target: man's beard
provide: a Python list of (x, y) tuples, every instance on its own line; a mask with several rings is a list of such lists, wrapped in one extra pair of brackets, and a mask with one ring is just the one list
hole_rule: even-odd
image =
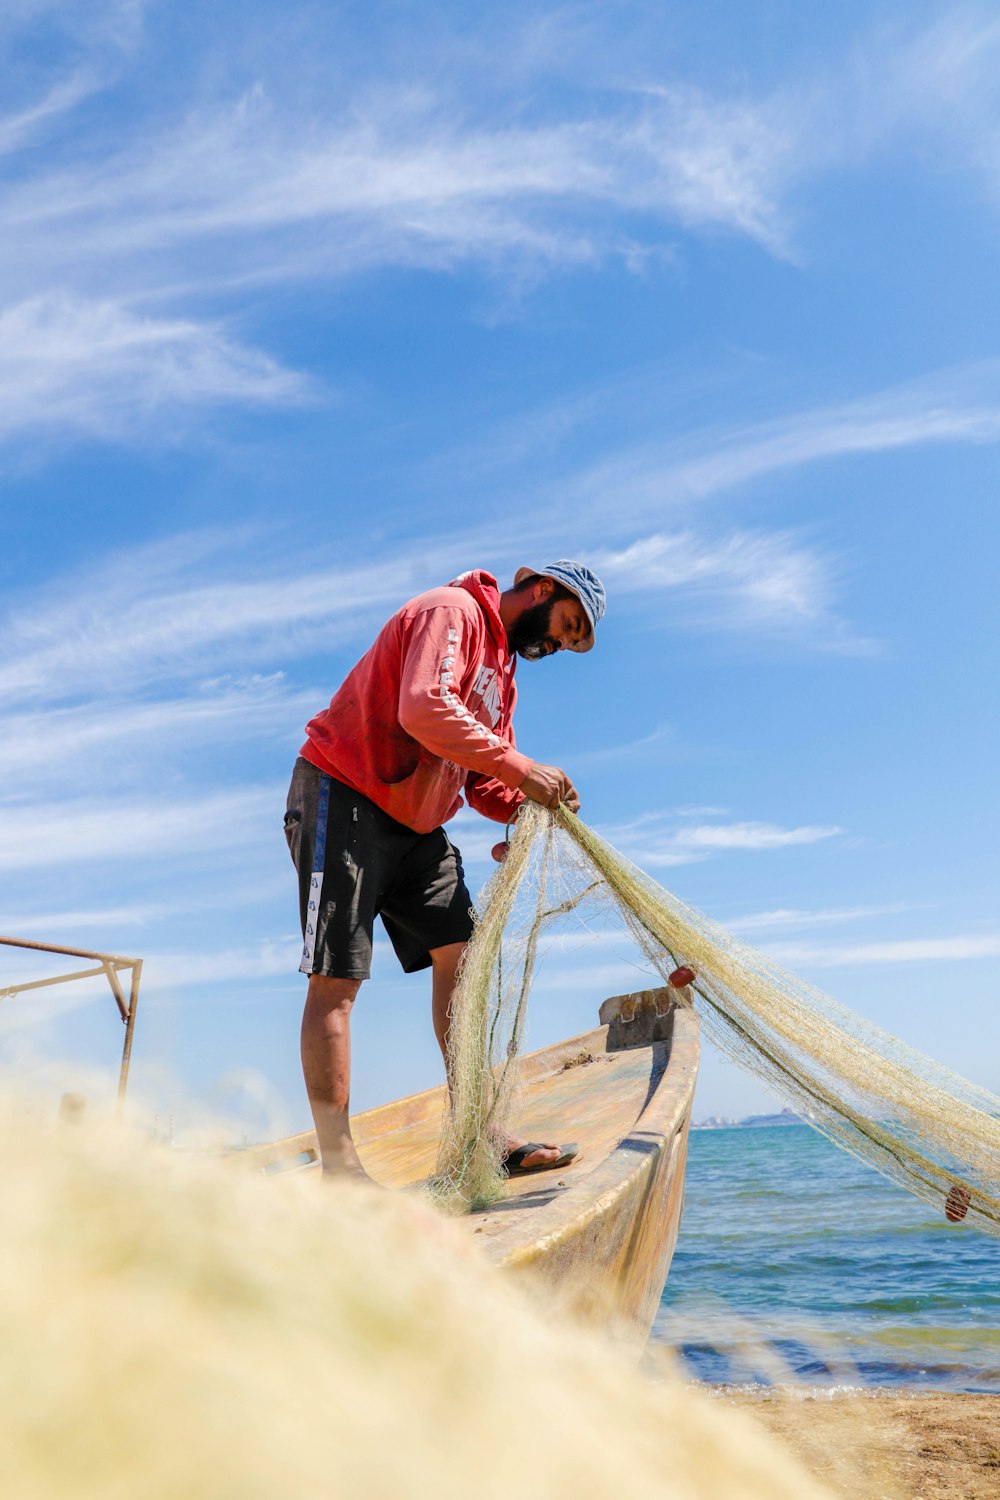
[(548, 598), (524, 611), (512, 628), (509, 634), (509, 643), (514, 651), (524, 659), (534, 662), (558, 650), (558, 642), (548, 634), (552, 612), (557, 600)]

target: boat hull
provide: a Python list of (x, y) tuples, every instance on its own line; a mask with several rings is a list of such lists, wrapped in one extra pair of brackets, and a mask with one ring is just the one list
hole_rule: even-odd
[[(569, 1084), (545, 1113), (554, 1127), (561, 1117), (564, 1130), (538, 1131), (547, 1140), (576, 1136), (582, 1152), (571, 1168), (516, 1180), (516, 1191), (499, 1206), (468, 1219), (491, 1258), (510, 1271), (534, 1279), (576, 1315), (646, 1339), (657, 1309), (675, 1247), (682, 1214), (688, 1137), (699, 1054), (698, 1025), (690, 1010), (677, 1009), (661, 1019), (658, 1041), (624, 1052), (608, 1050), (609, 1028), (605, 1026), (524, 1060), (536, 1072), (525, 1091), (519, 1125), (530, 1115), (534, 1090), (551, 1095), (569, 1061)], [(593, 1059), (586, 1065), (572, 1063), (582, 1053)], [(646, 1091), (637, 1099), (636, 1082)]]
[[(668, 1002), (665, 991), (651, 991), (642, 996), (618, 997), (640, 1005), (639, 1024), (627, 1027), (616, 1021), (523, 1057), (519, 1064), (519, 1088), (513, 1124), (519, 1133), (537, 1141), (577, 1141), (580, 1153), (568, 1167), (511, 1178), (502, 1201), (460, 1220), (490, 1259), (509, 1272), (527, 1280), (572, 1313), (645, 1339), (649, 1332), (665, 1282), (680, 1225), (688, 1135), (699, 1056), (698, 1026), (692, 1010)], [(356, 1115), (351, 1126), (363, 1165), (375, 1180), (390, 1188), (413, 1187), (434, 1172), (447, 1104), (447, 1093), (442, 1086)], [(317, 1156), (313, 1132), (248, 1153), (264, 1169), (307, 1163)], [(601, 1015), (614, 1014), (615, 1001), (606, 1003)]]

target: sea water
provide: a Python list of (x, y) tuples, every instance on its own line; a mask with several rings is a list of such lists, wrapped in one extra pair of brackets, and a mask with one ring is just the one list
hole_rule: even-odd
[(691, 1132), (682, 1228), (652, 1338), (676, 1349), (689, 1375), (710, 1385), (749, 1386), (794, 1383), (807, 1387), (881, 1387), (987, 1392), (1000, 1390), (1000, 1239), (964, 1225), (949, 1225), (944, 1216), (845, 1153), (804, 1124), (766, 1128), (724, 1128)]

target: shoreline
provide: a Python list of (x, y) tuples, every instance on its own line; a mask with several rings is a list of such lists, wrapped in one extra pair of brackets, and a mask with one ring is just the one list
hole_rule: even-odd
[[(757, 1392), (720, 1392), (720, 1398), (741, 1409), (783, 1443), (815, 1477), (837, 1494), (857, 1500), (870, 1496), (888, 1500), (995, 1500), (1000, 1491), (1000, 1394), (931, 1392), (917, 1389), (904, 1393), (892, 1388), (859, 1388), (848, 1391), (815, 1391), (793, 1388)], [(803, 1420), (805, 1402), (809, 1403), (808, 1420)]]

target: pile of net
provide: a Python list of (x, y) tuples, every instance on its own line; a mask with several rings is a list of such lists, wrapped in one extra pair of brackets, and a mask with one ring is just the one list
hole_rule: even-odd
[(502, 1145), (516, 1097), (518, 1055), (539, 948), (552, 925), (582, 924), (592, 935), (611, 914), (626, 925), (653, 977), (664, 981), (682, 964), (695, 972), (687, 991), (705, 1031), (722, 1052), (758, 1077), (800, 1117), (842, 1147), (946, 1214), (1000, 1235), (1000, 1100), (920, 1053), (781, 967), (663, 889), (563, 807), (553, 814), (528, 802), (522, 808), (507, 855), (485, 890), (476, 932), (466, 954), (453, 1008), (450, 1044), (451, 1107), (435, 1181), (441, 1198), (459, 1208), (483, 1206), (503, 1195)]

